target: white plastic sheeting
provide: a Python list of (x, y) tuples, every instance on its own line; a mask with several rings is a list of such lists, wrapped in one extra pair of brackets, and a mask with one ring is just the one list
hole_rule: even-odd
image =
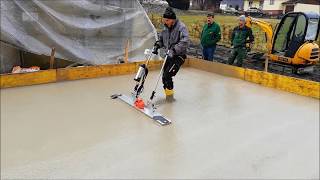
[(9, 43), (31, 52), (41, 54), (50, 55), (51, 47), (56, 47), (56, 57), (71, 60), (76, 62), (94, 64), (103, 64), (118, 63), (118, 57), (123, 57), (125, 46), (129, 39), (129, 61), (144, 60), (144, 48), (151, 48), (156, 38), (156, 31), (138, 0), (1, 0), (1, 41)]

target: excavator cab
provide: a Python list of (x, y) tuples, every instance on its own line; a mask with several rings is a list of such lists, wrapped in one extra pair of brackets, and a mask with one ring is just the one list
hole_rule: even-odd
[(298, 65), (313, 64), (317, 61), (319, 61), (319, 46), (315, 42), (319, 34), (320, 22), (319, 14), (310, 12), (311, 13), (293, 12), (285, 15), (278, 26), (273, 38), (272, 51), (273, 57), (274, 60), (281, 61), (286, 63)]

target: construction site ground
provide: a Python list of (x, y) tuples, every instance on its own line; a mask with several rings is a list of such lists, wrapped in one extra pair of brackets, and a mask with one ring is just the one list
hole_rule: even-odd
[[(303, 96), (265, 87), (245, 81), (188, 67), (181, 69), (175, 80), (175, 102), (165, 103), (161, 87), (159, 87), (156, 101), (159, 106), (158, 111), (173, 121), (169, 126), (160, 127), (150, 119), (121, 101), (109, 99), (112, 93), (129, 94), (133, 87), (133, 74), (31, 86), (5, 89), (1, 89), (1, 178), (19, 179), (24, 178), (34, 179), (43, 178), (65, 179), (96, 178), (169, 178), (173, 179), (184, 178), (206, 178), (237, 179), (244, 178), (263, 179), (287, 179), (291, 178), (302, 179), (313, 179), (319, 177), (319, 99)], [(149, 96), (159, 70), (149, 72), (144, 97)]]

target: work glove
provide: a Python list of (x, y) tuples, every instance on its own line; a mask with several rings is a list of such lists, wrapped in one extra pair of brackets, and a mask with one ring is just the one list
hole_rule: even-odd
[(152, 53), (156, 55), (158, 55), (158, 50), (159, 48), (155, 46), (154, 45)]
[(168, 55), (169, 58), (173, 58), (174, 54), (174, 51), (173, 50), (169, 50)]
[(154, 45), (152, 53), (156, 55), (158, 55), (158, 51), (160, 48), (159, 41), (156, 41)]

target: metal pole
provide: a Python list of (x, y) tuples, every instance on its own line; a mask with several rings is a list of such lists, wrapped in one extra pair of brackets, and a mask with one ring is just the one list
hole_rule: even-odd
[(161, 77), (164, 69), (165, 64), (167, 60), (169, 51), (167, 51), (165, 58), (163, 63), (159, 74), (158, 77), (155, 88), (154, 89), (154, 90), (151, 95), (148, 103), (151, 103), (155, 95), (156, 91), (157, 88)]

